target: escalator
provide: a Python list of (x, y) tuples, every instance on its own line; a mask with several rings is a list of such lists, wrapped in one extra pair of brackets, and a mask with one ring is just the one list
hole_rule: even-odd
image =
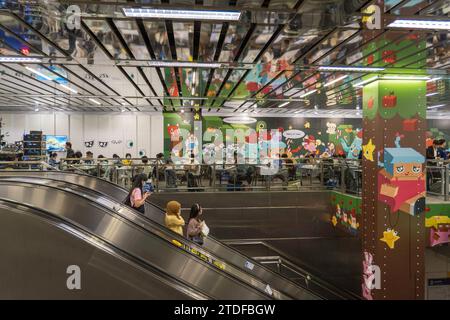
[[(213, 299), (291, 299), (287, 295), (274, 289), (267, 292), (265, 284), (218, 260), (211, 261), (212, 256), (204, 257), (185, 250), (175, 243), (184, 241), (171, 234), (160, 232), (149, 232), (142, 221), (133, 222), (124, 218), (125, 212), (118, 214), (90, 199), (88, 195), (81, 195), (69, 190), (37, 184), (8, 181), (1, 181), (0, 186), (0, 201), (3, 207), (0, 211), (1, 227), (11, 237), (2, 242), (2, 260), (9, 262), (1, 265), (9, 272), (1, 274), (1, 292), (8, 297), (22, 298), (29, 295), (35, 298), (43, 298), (40, 294), (22, 291), (16, 283), (3, 276), (7, 274), (15, 278), (25, 279), (40, 291), (55, 292), (55, 297), (48, 293), (50, 297), (59, 298), (56, 294), (65, 283), (57, 275), (65, 275), (65, 268), (55, 271), (56, 266), (66, 259), (70, 260), (70, 265), (79, 265), (83, 273), (86, 266), (90, 266), (93, 258), (91, 254), (81, 255), (71, 253), (78, 242), (83, 246), (88, 242), (93, 247), (92, 240), (103, 245), (95, 247), (105, 255), (119, 252), (122, 263), (135, 264), (141, 272), (162, 274), (165, 278), (167, 285), (173, 289), (184, 287), (177, 296), (184, 299), (189, 288), (192, 298)], [(47, 244), (42, 246), (47, 259), (41, 256), (41, 248), (34, 248), (33, 236), (47, 239)], [(39, 287), (32, 282), (42, 273), (46, 274), (51, 281), (44, 286)], [(89, 271), (85, 286), (103, 291), (107, 290), (96, 285), (95, 277), (89, 277)], [(169, 294), (154, 292), (159, 287), (148, 286), (155, 298), (170, 298)], [(72, 243), (60, 239), (75, 236), (83, 240)], [(107, 264), (113, 277), (116, 269), (115, 264)], [(46, 227), (32, 229), (32, 225), (38, 221)], [(27, 243), (16, 252), (16, 238), (21, 238), (17, 245)], [(46, 261), (50, 269), (41, 269), (45, 264), (39, 264), (40, 259)], [(31, 269), (27, 273), (23, 268), (15, 269), (20, 264)], [(134, 287), (137, 292), (142, 291), (139, 283), (135, 283)], [(18, 232), (11, 235), (8, 230), (11, 226)], [(117, 275), (116, 280), (121, 281), (121, 276)], [(84, 251), (75, 247), (75, 252)], [(102, 273), (102, 269), (97, 267), (97, 272)], [(129, 270), (131, 276), (135, 270)], [(28, 235), (29, 230), (36, 230)], [(15, 214), (15, 210), (23, 214)]]
[[(0, 299), (165, 299), (211, 299), (208, 295), (193, 289), (184, 283), (150, 266), (146, 265), (115, 247), (92, 235), (87, 234), (79, 227), (44, 211), (10, 201), (1, 200), (0, 205), (0, 251), (2, 255), (2, 263), (0, 263)], [(66, 270), (74, 264), (80, 268), (80, 290), (69, 290), (67, 283), (69, 275)]]
[[(299, 286), (306, 288), (314, 292), (315, 296), (327, 299), (356, 299), (352, 296), (316, 279), (305, 273), (294, 283), (276, 273), (272, 270), (250, 259), (234, 249), (225, 245), (212, 237), (208, 237), (203, 247), (210, 252), (214, 252), (214, 255), (223, 259), (230, 265), (237, 266), (237, 268), (253, 275), (263, 282), (268, 284), (274, 288), (282, 288), (286, 295), (296, 299), (300, 299), (311, 298), (311, 296), (305, 293)], [(42, 178), (49, 179), (55, 181), (62, 181), (70, 183), (72, 186), (59, 185), (60, 188), (69, 188), (74, 189), (81, 186), (89, 188), (91, 190), (79, 189), (79, 192), (91, 192), (93, 190), (116, 200), (123, 200), (128, 192), (120, 187), (107, 181), (90, 176), (57, 172), (40, 172), (32, 171), (30, 172), (4, 172), (0, 173), (0, 179), (14, 181), (27, 181), (31, 183), (30, 179), (35, 179), (35, 183), (40, 183), (49, 184), (49, 182), (37, 182)], [(160, 208), (158, 208), (148, 202), (146, 205), (146, 213), (148, 218), (162, 225), (164, 216)], [(59, 184), (53, 183), (57, 188)]]

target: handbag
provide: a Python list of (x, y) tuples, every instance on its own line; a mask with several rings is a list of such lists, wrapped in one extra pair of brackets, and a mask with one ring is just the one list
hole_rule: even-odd
[(203, 222), (201, 231), (201, 235), (204, 237), (207, 237), (210, 231), (209, 227), (207, 226), (205, 222)]

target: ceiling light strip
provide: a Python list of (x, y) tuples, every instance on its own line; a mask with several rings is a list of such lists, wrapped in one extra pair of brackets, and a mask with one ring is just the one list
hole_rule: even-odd
[(450, 20), (429, 20), (409, 19), (397, 19), (389, 24), (388, 23), (388, 27), (395, 28), (420, 29), (437, 30), (450, 30)]
[(334, 84), (335, 83), (336, 83), (348, 77), (348, 75), (344, 75), (325, 84), (324, 87), (327, 87)]
[(90, 101), (98, 105), (101, 105), (101, 103), (94, 99), (90, 98), (89, 99)]
[(0, 62), (16, 62), (23, 63), (27, 62), (34, 63), (38, 63), (42, 62), (42, 60), (41, 58), (33, 57), (14, 57), (0, 56)]
[(318, 91), (316, 90), (318, 89), (313, 89), (315, 90), (312, 90), (300, 96), (300, 98), (303, 98), (312, 94)]
[(192, 68), (218, 68), (222, 67), (222, 63), (201, 63), (191, 62), (163, 61), (149, 61), (147, 66), (156, 67), (171, 67)]
[(322, 66), (317, 69), (320, 71), (339, 71), (358, 72), (375, 72), (384, 71), (385, 69), (386, 68), (368, 67), (356, 67), (338, 66)]
[(77, 91), (63, 84), (58, 84), (65, 89), (70, 91), (76, 94), (78, 93)]
[(43, 78), (47, 80), (52, 81), (52, 79), (44, 74), (34, 69), (29, 67), (25, 67), (27, 70), (33, 73), (38, 75)]
[(198, 20), (209, 20), (232, 21), (236, 21), (240, 20), (241, 16), (241, 11), (233, 10), (200, 10), (178, 9), (168, 9), (146, 8), (123, 8), (123, 12), (125, 16), (130, 17), (152, 18), (165, 19), (175, 19)]
[(427, 108), (429, 110), (438, 108), (443, 107), (446, 105), (444, 104), (441, 104), (437, 105), (431, 106)]

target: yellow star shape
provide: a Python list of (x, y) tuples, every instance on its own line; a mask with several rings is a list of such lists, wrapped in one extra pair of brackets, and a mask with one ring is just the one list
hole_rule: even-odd
[(335, 225), (336, 227), (337, 221), (336, 216), (333, 216), (331, 220), (331, 221), (334, 227)]
[(389, 230), (388, 228), (388, 230), (383, 232), (383, 238), (380, 239), (381, 241), (386, 243), (390, 249), (394, 249), (395, 243), (396, 241), (400, 239), (400, 238), (394, 230)]
[(194, 116), (194, 120), (199, 120), (200, 118), (200, 116), (197, 112)]
[(362, 146), (363, 150), (363, 156), (368, 160), (373, 162), (374, 160), (373, 154), (376, 147), (375, 146), (372, 142), (372, 139), (369, 139), (369, 142), (365, 145)]
[(310, 123), (308, 122), (307, 121), (304, 125), (305, 128), (310, 128)]

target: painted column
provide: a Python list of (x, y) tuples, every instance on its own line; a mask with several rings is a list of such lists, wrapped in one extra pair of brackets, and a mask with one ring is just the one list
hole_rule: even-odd
[[(412, 74), (388, 74), (370, 74), (362, 79), (371, 81), (363, 85), (363, 177), (361, 233), (362, 243), (362, 294), (367, 299), (424, 299), (424, 274), (425, 232), (424, 220), (426, 179), (425, 174), (426, 106), (426, 80), (413, 80)], [(388, 32), (366, 49), (366, 64), (374, 67), (378, 66), (400, 68), (417, 68), (423, 65), (426, 56), (422, 51), (425, 47), (425, 43), (419, 34), (398, 33)], [(423, 77), (419, 69), (413, 75)], [(400, 40), (392, 41), (403, 35)], [(409, 80), (399, 79), (405, 77)]]

